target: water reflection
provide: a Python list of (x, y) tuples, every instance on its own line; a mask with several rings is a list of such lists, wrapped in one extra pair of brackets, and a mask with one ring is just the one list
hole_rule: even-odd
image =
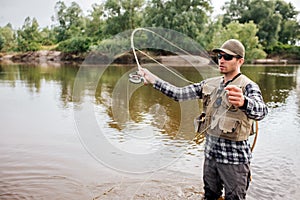
[[(201, 103), (196, 101), (179, 103), (172, 100), (162, 95), (157, 91), (150, 88), (152, 86), (146, 86), (131, 84), (124, 76), (133, 70), (135, 66), (109, 66), (105, 70), (98, 83), (95, 91), (91, 88), (86, 88), (88, 92), (80, 94), (82, 99), (85, 99), (85, 95), (89, 95), (95, 104), (102, 106), (105, 112), (100, 114), (105, 114), (111, 119), (106, 122), (110, 127), (120, 131), (130, 121), (134, 123), (144, 123), (156, 127), (161, 133), (166, 134), (175, 139), (184, 139), (189, 140), (193, 138), (193, 119), (201, 112)], [(63, 107), (68, 107), (69, 104), (73, 102), (74, 83), (79, 67), (74, 66), (56, 67), (40, 67), (24, 65), (0, 65), (0, 80), (11, 87), (16, 87), (16, 83), (20, 82), (26, 86), (30, 93), (41, 93), (41, 85), (43, 81), (49, 83), (53, 82), (59, 85), (60, 101)], [(264, 98), (269, 107), (275, 108), (284, 105), (291, 91), (297, 88), (297, 73), (299, 73), (296, 66), (244, 66), (241, 71), (260, 85)], [(193, 68), (175, 68), (179, 73), (193, 81), (202, 81), (202, 75)], [(86, 79), (92, 79), (95, 72), (94, 70), (87, 70)], [(158, 67), (152, 69), (156, 74), (165, 75)], [(173, 77), (168, 75), (164, 78), (176, 84)], [(179, 85), (185, 85), (179, 81)]]
[[(202, 108), (198, 101), (178, 103), (162, 95), (150, 86), (135, 85), (119, 80), (136, 67), (134, 66), (111, 66), (106, 68), (98, 83), (96, 88), (84, 88), (79, 99), (74, 100), (74, 84), (79, 67), (74, 66), (52, 67), (42, 67), (23, 65), (0, 65), (0, 90), (2, 95), (0, 103), (1, 109), (0, 117), (2, 129), (0, 136), (6, 139), (1, 141), (0, 188), (0, 195), (16, 193), (16, 199), (23, 197), (34, 191), (39, 194), (37, 199), (52, 195), (41, 191), (57, 190), (65, 194), (71, 199), (78, 197), (88, 198), (95, 195), (81, 195), (91, 192), (85, 187), (92, 182), (101, 181), (94, 176), (103, 177), (108, 173), (106, 169), (97, 165), (88, 155), (84, 155), (79, 148), (80, 144), (74, 137), (72, 109), (80, 108), (80, 104), (89, 101), (93, 103), (95, 116), (98, 123), (105, 131), (106, 136), (111, 142), (127, 151), (137, 151), (131, 142), (132, 138), (143, 139), (143, 146), (139, 146), (140, 152), (147, 151), (155, 151), (163, 145), (170, 146), (169, 150), (188, 146), (181, 159), (171, 166), (172, 170), (191, 173), (197, 176), (198, 185), (201, 180), (201, 171), (202, 147), (190, 144), (193, 133), (193, 119)], [(297, 155), (300, 150), (297, 143), (300, 130), (300, 68), (296, 66), (244, 66), (241, 71), (260, 85), (264, 98), (270, 109), (270, 114), (260, 124), (260, 136), (254, 153), (253, 170), (254, 180), (250, 189), (249, 199), (271, 199), (289, 199), (299, 196), (300, 172), (298, 168), (300, 164)], [(202, 75), (190, 68), (176, 68), (176, 70), (192, 81), (202, 81)], [(85, 163), (92, 169), (89, 173), (88, 181), (82, 181), (80, 177), (86, 176)], [(92, 80), (95, 75), (92, 69), (86, 78)], [(119, 179), (109, 178), (102, 182), (118, 182)], [(158, 68), (153, 68), (156, 74), (165, 74)], [(157, 177), (161, 184), (167, 177)], [(152, 135), (142, 131), (151, 128)], [(174, 77), (165, 76), (170, 82), (174, 81)], [(100, 186), (94, 185), (92, 190), (98, 190)], [(39, 182), (41, 187), (36, 190), (31, 189), (38, 186)], [(24, 187), (19, 187), (23, 182), (27, 182)], [(121, 84), (125, 90), (117, 89)], [(74, 159), (74, 153), (81, 156)], [(81, 166), (74, 170), (74, 165)], [(59, 184), (61, 189), (53, 186)], [(102, 191), (110, 191), (109, 187)]]
[[(189, 139), (193, 138), (193, 128), (192, 119), (198, 115), (202, 107), (198, 102), (178, 103), (162, 95), (158, 91), (148, 88), (152, 86), (143, 87), (132, 84), (127, 81), (119, 83), (120, 80), (125, 74), (133, 70), (134, 66), (111, 66), (106, 68), (98, 83), (95, 91), (87, 92), (94, 99), (95, 105), (100, 105), (105, 108), (105, 112), (111, 120), (107, 122), (111, 128), (121, 130), (123, 125), (130, 120), (136, 123), (141, 123), (149, 118), (153, 119), (145, 123), (155, 126), (159, 129), (161, 133), (165, 133), (173, 137)], [(49, 82), (54, 82), (59, 85), (60, 101), (64, 107), (73, 102), (73, 91), (74, 83), (79, 67), (74, 66), (56, 67), (41, 67), (22, 65), (0, 65), (0, 80), (11, 87), (15, 87), (18, 82), (25, 84), (30, 93), (40, 93), (42, 81)], [(269, 107), (278, 107), (284, 105), (291, 91), (297, 87), (297, 73), (299, 73), (296, 66), (260, 66), (244, 66), (242, 70), (249, 77), (260, 85), (265, 100)], [(202, 76), (194, 68), (176, 68), (176, 70), (186, 77), (193, 81), (202, 81)], [(157, 69), (152, 69), (157, 74), (165, 74)], [(118, 84), (122, 86), (119, 92), (115, 92)], [(93, 76), (93, 71), (88, 70), (92, 74), (87, 75), (87, 79)], [(154, 112), (155, 108), (158, 112), (163, 110), (163, 114), (158, 114)], [(174, 77), (167, 77), (170, 82), (174, 81)], [(112, 97), (114, 95), (119, 95), (124, 92), (123, 96)], [(87, 93), (83, 93), (81, 98), (83, 99)], [(113, 109), (118, 110), (114, 116)], [(184, 106), (184, 112), (180, 109)]]
[(29, 65), (25, 65), (0, 65), (0, 79), (3, 83), (7, 83), (12, 87), (16, 87), (17, 82), (24, 84), (28, 90), (32, 93), (40, 93), (41, 89), (42, 81), (49, 82), (47, 83), (53, 82), (57, 83), (60, 87), (60, 99), (62, 104), (66, 105), (70, 102), (72, 102), (74, 80), (75, 80), (77, 72), (79, 68), (78, 66), (54, 67), (50, 66), (46, 67), (41, 67)]
[[(44, 80), (48, 82), (51, 81), (58, 82), (61, 87), (61, 98), (63, 102), (72, 102), (72, 96), (74, 81), (79, 68), (78, 66), (51, 67), (40, 67), (24, 65), (0, 65), (0, 80), (11, 85), (13, 88), (18, 80), (25, 84), (28, 89), (33, 92), (39, 92), (41, 88), (41, 81)], [(296, 88), (297, 82), (297, 66), (266, 66), (268, 67), (260, 66), (244, 66), (242, 72), (260, 85), (265, 101), (275, 103), (284, 103), (290, 91)], [(127, 72), (136, 66), (109, 66), (105, 71), (102, 77), (95, 92), (96, 104), (103, 104), (102, 92), (112, 93), (119, 79)], [(141, 102), (145, 105), (150, 105), (148, 103), (160, 95), (155, 91), (143, 88), (135, 93), (134, 100)], [(193, 68), (179, 68), (178, 66), (177, 70), (186, 77), (195, 82), (203, 80), (200, 74)], [(161, 99), (164, 97), (159, 97), (160, 103), (167, 101)], [(159, 75), (160, 71), (155, 70)], [(142, 106), (140, 110), (145, 110)], [(170, 102), (165, 103), (169, 104)]]

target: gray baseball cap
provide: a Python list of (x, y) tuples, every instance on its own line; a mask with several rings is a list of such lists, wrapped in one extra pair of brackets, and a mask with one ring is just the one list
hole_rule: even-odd
[(245, 53), (245, 49), (242, 43), (239, 41), (235, 39), (229, 39), (231, 40), (227, 40), (220, 48), (213, 49), (213, 52), (217, 53), (218, 52), (224, 52), (230, 55), (239, 56), (243, 57), (244, 59)]

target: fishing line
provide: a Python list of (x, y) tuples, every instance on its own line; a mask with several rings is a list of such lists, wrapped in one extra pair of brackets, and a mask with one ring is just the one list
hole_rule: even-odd
[(138, 49), (135, 49), (153, 61), (159, 65), (163, 67), (168, 70), (168, 71), (172, 73), (176, 76), (185, 81), (189, 83), (193, 84), (196, 82), (193, 82), (187, 79), (179, 74), (178, 74), (170, 69), (166, 66), (155, 59), (146, 53)]
[[(130, 41), (131, 39), (131, 46), (134, 56), (136, 63), (137, 63), (138, 71), (140, 71), (142, 67), (141, 66), (136, 53), (136, 50), (144, 55), (161, 66), (163, 67), (176, 76), (185, 81), (192, 84), (195, 83), (185, 78), (177, 73), (173, 71), (163, 64), (159, 62), (154, 58), (146, 53), (135, 47), (134, 42), (134, 34), (138, 31), (144, 31), (149, 32), (158, 37), (172, 46), (178, 49), (183, 52), (187, 55), (194, 57), (192, 58), (197, 58), (185, 50), (181, 48), (172, 42), (165, 38), (159, 34), (151, 30), (144, 28), (137, 28), (132, 32), (131, 36)], [(134, 72), (129, 74), (129, 79), (132, 83), (136, 83), (136, 84), (140, 83), (144, 81), (144, 78), (136, 72)]]
[[(181, 79), (187, 82), (188, 83), (192, 84), (196, 83), (189, 80), (170, 69), (165, 65), (161, 63), (151, 56), (139, 49), (135, 47), (134, 42), (134, 36), (137, 31), (145, 31), (151, 33), (172, 46), (176, 48), (195, 59), (199, 59), (198, 58), (194, 56), (187, 51), (181, 48), (175, 44), (159, 34), (153, 31), (146, 28), (137, 28), (132, 31), (130, 39), (131, 43), (131, 48), (133, 52), (135, 60), (137, 65), (138, 71), (129, 74), (129, 81), (133, 83), (137, 84), (141, 83), (145, 81), (143, 77), (138, 73), (142, 68), (138, 59), (138, 57), (136, 51), (140, 52), (142, 54), (153, 61), (159, 65), (163, 67), (176, 76)], [(203, 142), (205, 138), (205, 133), (211, 126), (211, 124), (203, 129), (201, 132), (197, 132), (192, 140), (198, 144)], [(258, 123), (259, 122), (255, 121), (255, 127), (253, 127), (254, 133), (255, 135), (253, 143), (251, 147), (252, 152), (254, 148), (256, 143), (258, 132)], [(221, 113), (217, 119), (218, 120), (219, 120), (233, 107), (235, 106), (231, 105)]]
[[(131, 44), (131, 46), (134, 56), (137, 66), (139, 72), (142, 68), (137, 55), (136, 51), (140, 52), (142, 54), (150, 59), (159, 65), (163, 67), (176, 76), (185, 81), (192, 84), (195, 83), (189, 80), (169, 69), (168, 67), (161, 63), (151, 56), (146, 53), (135, 47), (134, 42), (134, 36), (137, 31), (144, 31), (149, 32), (158, 37), (172, 46), (175, 47), (186, 54), (195, 58), (195, 57), (185, 50), (181, 48), (172, 42), (162, 36), (151, 30), (144, 28), (138, 28), (134, 30), (133, 31), (130, 38)], [(142, 82), (145, 80), (144, 79), (138, 72), (134, 72), (129, 74), (129, 78), (130, 82), (137, 84)], [(195, 138), (194, 136), (193, 141), (197, 142), (198, 141), (199, 143), (199, 138), (201, 138), (208, 129), (211, 126), (207, 126), (203, 131), (196, 133)], [(225, 112), (220, 115), (220, 119), (230, 108), (230, 107), (224, 111)]]

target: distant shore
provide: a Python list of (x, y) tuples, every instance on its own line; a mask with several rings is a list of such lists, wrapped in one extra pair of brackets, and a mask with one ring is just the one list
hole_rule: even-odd
[[(66, 53), (58, 51), (44, 50), (39, 50), (39, 51), (19, 53), (0, 53), (0, 62), (5, 63), (17, 63), (40, 64), (56, 65), (69, 64), (80, 64), (84, 63), (89, 64), (111, 64), (109, 63), (128, 65), (132, 64), (136, 64), (134, 57), (132, 52), (126, 52), (120, 55), (118, 55), (112, 58), (109, 58), (105, 55), (98, 52), (80, 53)], [(146, 53), (151, 57), (147, 57), (139, 52), (137, 55), (140, 63), (155, 63), (154, 59), (158, 62), (168, 66), (195, 66), (211, 64), (215, 64), (213, 60), (216, 62), (213, 57), (210, 58), (192, 55), (174, 55), (154, 54), (150, 52)], [(300, 60), (292, 60), (276, 58), (268, 58), (266, 59), (261, 59), (253, 60), (250, 64), (258, 65), (262, 64), (267, 65), (281, 65), (296, 64), (300, 64)]]
[[(73, 53), (65, 53), (57, 51), (43, 50), (38, 51), (21, 53), (10, 53), (6, 54), (4, 53), (0, 54), (0, 61), (8, 63), (32, 63), (36, 64), (55, 63), (68, 64), (72, 63), (77, 64), (85, 63), (90, 64), (108, 64), (112, 63), (117, 64), (136, 64), (134, 56), (132, 52), (126, 52), (122, 54), (110, 58), (106, 55), (102, 54), (98, 52), (80, 53), (81, 54)], [(169, 66), (187, 66), (203, 64), (207, 64), (211, 62), (210, 59), (198, 56), (178, 55), (173, 55), (155, 54), (150, 52), (146, 53), (150, 55), (148, 57), (138, 52), (137, 51), (137, 55), (140, 63), (155, 63), (154, 59), (155, 60), (160, 63), (165, 64)]]
[(80, 63), (84, 60), (85, 56), (85, 55), (81, 54), (77, 54), (65, 53), (58, 51), (42, 50), (37, 51), (25, 52), (20, 53), (16, 52), (12, 53), (0, 53), (0, 61), (6, 63), (27, 63), (32, 64), (30, 63), (39, 64), (47, 64), (45, 63), (52, 64), (75, 63)]

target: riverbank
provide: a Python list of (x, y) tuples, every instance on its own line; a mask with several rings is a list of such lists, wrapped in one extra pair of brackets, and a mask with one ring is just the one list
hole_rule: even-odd
[[(109, 64), (111, 63), (116, 64), (129, 65), (136, 64), (136, 62), (132, 51), (126, 52), (116, 56), (110, 59), (108, 56), (98, 52), (78, 53), (66, 53), (58, 51), (46, 50), (39, 50), (39, 51), (19, 53), (0, 53), (0, 62), (5, 63), (11, 63), (9, 64), (18, 63), (34, 64), (43, 65), (52, 65), (59, 66), (63, 64), (70, 64), (79, 65), (83, 63), (88, 64)], [(158, 62), (165, 65), (170, 66), (198, 66), (210, 64), (215, 64), (217, 61), (215, 57), (207, 58), (199, 56), (189, 55), (176, 55), (166, 52), (145, 52), (148, 56), (139, 52), (136, 53), (140, 63), (153, 63)], [(251, 64), (258, 65), (262, 64), (273, 65), (277, 65), (300, 64), (300, 60), (290, 59), (282, 59), (278, 57), (273, 57), (275, 58), (259, 59), (251, 61)]]
[(86, 55), (82, 54), (77, 54), (65, 53), (58, 51), (43, 50), (39, 50), (39, 51), (26, 52), (18, 53), (0, 53), (0, 60), (1, 62), (12, 63), (19, 63), (40, 64), (54, 64), (73, 63), (81, 63), (84, 59)]
[[(40, 64), (47, 64), (51, 65), (64, 64), (83, 64), (81, 63), (90, 64), (110, 64), (110, 63), (126, 65), (136, 64), (136, 62), (132, 51), (126, 52), (116, 56), (110, 59), (108, 56), (98, 52), (93, 52), (76, 54), (72, 53), (65, 53), (57, 51), (44, 50), (40, 50), (40, 51), (20, 53), (0, 54), (0, 61), (8, 63), (17, 63)], [(163, 52), (145, 52), (148, 56), (139, 52), (136, 53), (140, 63), (155, 63), (155, 61), (169, 66), (186, 66), (208, 64), (210, 61), (210, 59), (198, 56), (178, 55), (174, 55)]]

